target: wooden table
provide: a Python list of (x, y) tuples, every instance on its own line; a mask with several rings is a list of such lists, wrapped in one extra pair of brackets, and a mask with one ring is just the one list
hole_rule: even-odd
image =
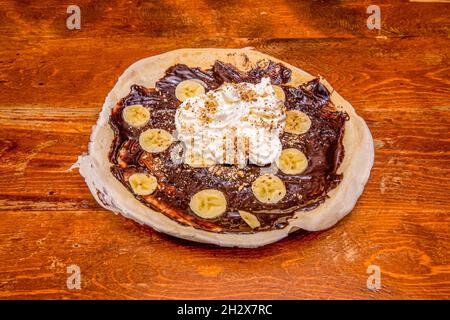
[[(222, 0), (146, 2), (140, 1), (72, 1), (81, 7), (81, 30), (66, 29), (67, 5), (57, 1), (1, 1), (0, 9), (0, 298), (63, 299), (168, 299), (177, 298), (230, 299), (234, 298), (287, 299), (389, 299), (450, 298), (450, 4), (376, 1), (381, 8), (382, 30), (368, 30), (366, 8), (375, 1), (237, 1)], [(106, 95), (127, 66), (139, 59), (181, 47), (239, 47), (252, 46), (312, 73), (322, 75), (347, 99), (367, 121), (375, 141), (375, 164), (369, 182), (354, 211), (331, 230), (310, 234), (298, 234), (270, 246), (252, 250), (221, 248), (174, 239), (104, 210), (95, 202), (77, 171), (67, 170), (86, 149), (90, 133)], [(79, 265), (81, 272), (81, 290), (67, 288), (67, 265)], [(381, 289), (371, 291), (366, 286), (370, 264), (381, 268)]]

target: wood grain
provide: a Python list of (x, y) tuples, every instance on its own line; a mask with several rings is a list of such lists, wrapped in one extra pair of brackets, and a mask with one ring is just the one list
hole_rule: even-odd
[[(419, 3), (378, 1), (382, 11), (382, 31), (366, 29), (366, 8), (371, 1), (182, 1), (76, 1), (82, 12), (82, 30), (70, 31), (65, 27), (66, 6), (57, 1), (10, 1), (0, 0), (0, 299), (18, 299), (99, 299), (233, 298), (286, 299), (334, 298), (351, 299), (450, 299), (450, 5), (443, 3)], [(349, 101), (366, 120), (372, 132), (376, 148), (375, 164), (368, 184), (354, 211), (334, 228), (318, 233), (300, 233), (273, 245), (253, 250), (220, 248), (187, 242), (163, 235), (100, 208), (76, 171), (67, 171), (80, 153), (85, 152), (89, 136), (105, 97), (125, 68), (138, 59), (182, 47), (238, 47), (252, 46), (314, 74), (321, 74)], [(71, 264), (79, 265), (82, 275), (82, 290), (68, 290), (66, 267)], [(382, 289), (367, 290), (367, 267), (373, 264), (380, 266)]]

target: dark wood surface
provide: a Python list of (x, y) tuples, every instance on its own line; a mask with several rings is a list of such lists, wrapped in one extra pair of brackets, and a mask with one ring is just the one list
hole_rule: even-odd
[[(228, 299), (253, 298), (268, 299), (341, 298), (395, 299), (450, 298), (450, 3), (412, 3), (404, 1), (378, 1), (382, 14), (382, 31), (366, 28), (367, 8), (373, 1), (163, 1), (73, 1), (81, 7), (81, 30), (68, 31), (65, 24), (67, 5), (56, 1), (1, 1), (0, 9), (0, 298), (147, 299), (182, 298)], [(221, 248), (174, 239), (104, 210), (95, 202), (77, 171), (67, 170), (86, 149), (90, 133), (106, 95), (126, 68), (138, 59), (181, 47), (240, 47), (251, 46), (310, 72), (324, 76), (357, 110), (367, 121), (375, 141), (375, 165), (364, 193), (352, 213), (331, 230), (310, 234), (297, 234), (270, 246), (252, 250)], [(68, 290), (66, 266), (77, 264), (81, 270), (81, 290)], [(381, 290), (369, 290), (366, 285), (368, 265), (381, 267)]]

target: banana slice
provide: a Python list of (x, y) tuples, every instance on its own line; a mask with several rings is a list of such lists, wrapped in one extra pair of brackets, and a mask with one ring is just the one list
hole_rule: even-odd
[(143, 132), (142, 132), (139, 138), (139, 143), (142, 148), (147, 152), (156, 153), (161, 152), (167, 149), (173, 142), (173, 138), (171, 134), (167, 131), (163, 129), (149, 129)]
[(284, 173), (293, 175), (302, 173), (306, 169), (308, 165), (308, 160), (304, 153), (294, 148), (287, 148), (289, 149), (284, 149), (281, 153), (280, 157), (276, 160), (276, 164), (279, 169)]
[(252, 191), (255, 196), (260, 202), (272, 204), (276, 203), (283, 199), (286, 194), (286, 189), (284, 184), (282, 180), (276, 176), (271, 174), (264, 174), (256, 179), (252, 184)]
[(181, 101), (184, 101), (189, 98), (192, 97), (205, 93), (205, 88), (206, 84), (204, 84), (201, 80), (195, 79), (188, 79), (190, 80), (185, 80), (179, 83), (176, 88), (175, 91), (176, 98)]
[(291, 133), (294, 134), (301, 134), (306, 133), (309, 129), (311, 125), (311, 121), (309, 117), (304, 113), (300, 111), (296, 110), (290, 110), (286, 112), (286, 121), (285, 132)]
[(188, 154), (185, 159), (185, 163), (190, 166), (194, 168), (200, 168), (213, 166), (215, 163), (213, 160), (209, 159), (207, 159), (200, 154)]
[(239, 213), (242, 219), (253, 229), (260, 227), (260, 223), (256, 216), (246, 211), (240, 210), (238, 210)]
[(153, 176), (148, 174), (142, 173), (135, 173), (130, 176), (128, 181), (135, 194), (144, 196), (152, 194), (156, 189), (157, 187), (157, 179)]
[(134, 127), (141, 127), (147, 123), (149, 121), (150, 117), (150, 111), (146, 108), (141, 105), (131, 105), (133, 106), (128, 106), (123, 109), (122, 114), (123, 118), (125, 122)]
[(225, 196), (222, 192), (214, 189), (206, 189), (197, 193), (192, 197), (189, 205), (193, 212), (197, 215), (202, 218), (209, 219), (215, 218), (221, 215), (226, 211), (227, 203)]
[(281, 87), (276, 85), (272, 85), (272, 87), (275, 92), (275, 96), (280, 100), (284, 102), (286, 99), (284, 91)]

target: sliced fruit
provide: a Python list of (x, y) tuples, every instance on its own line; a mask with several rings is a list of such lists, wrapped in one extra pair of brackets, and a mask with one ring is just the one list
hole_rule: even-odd
[(260, 227), (260, 223), (256, 216), (246, 211), (240, 210), (238, 210), (239, 213), (242, 219), (253, 229)]
[(302, 173), (308, 166), (308, 160), (304, 153), (297, 149), (293, 148), (283, 149), (280, 156), (276, 161), (276, 166), (284, 173), (293, 175)]
[(202, 218), (209, 219), (215, 218), (223, 214), (226, 210), (227, 206), (227, 202), (224, 194), (220, 191), (213, 189), (206, 189), (197, 193), (192, 197), (189, 205), (193, 212), (197, 215)]
[(129, 182), (132, 189), (135, 194), (144, 196), (152, 194), (156, 189), (157, 187), (157, 181), (156, 177), (153, 176), (148, 174), (142, 173), (133, 173), (129, 178)]
[(296, 110), (290, 110), (286, 112), (286, 121), (285, 132), (291, 133), (294, 134), (302, 134), (308, 131), (311, 126), (311, 121), (309, 117), (304, 113), (300, 111)]
[(276, 85), (272, 85), (272, 87), (275, 92), (275, 96), (280, 100), (284, 102), (286, 99), (284, 91), (281, 87)]
[(146, 108), (141, 105), (131, 105), (133, 106), (128, 106), (123, 109), (122, 115), (125, 122), (134, 127), (142, 127), (148, 122), (150, 118), (150, 111)]
[(188, 154), (190, 155), (186, 155), (185, 163), (190, 166), (196, 168), (209, 167), (214, 165), (216, 163), (212, 160), (211, 159), (207, 159), (201, 155), (193, 154)]
[(161, 152), (167, 149), (173, 142), (173, 138), (171, 134), (167, 131), (163, 129), (149, 129), (141, 133), (139, 140), (140, 145), (144, 150), (148, 152), (155, 153)]
[(271, 204), (278, 203), (282, 199), (283, 199), (286, 194), (286, 189), (284, 184), (282, 180), (276, 176), (271, 174), (264, 174), (256, 179), (252, 184), (252, 189), (254, 196), (255, 194), (256, 199), (263, 203), (267, 203)]
[(184, 101), (189, 98), (200, 95), (205, 93), (205, 86), (206, 86), (201, 80), (195, 79), (188, 79), (190, 80), (185, 80), (179, 83), (176, 88), (175, 91), (176, 98), (181, 101)]

